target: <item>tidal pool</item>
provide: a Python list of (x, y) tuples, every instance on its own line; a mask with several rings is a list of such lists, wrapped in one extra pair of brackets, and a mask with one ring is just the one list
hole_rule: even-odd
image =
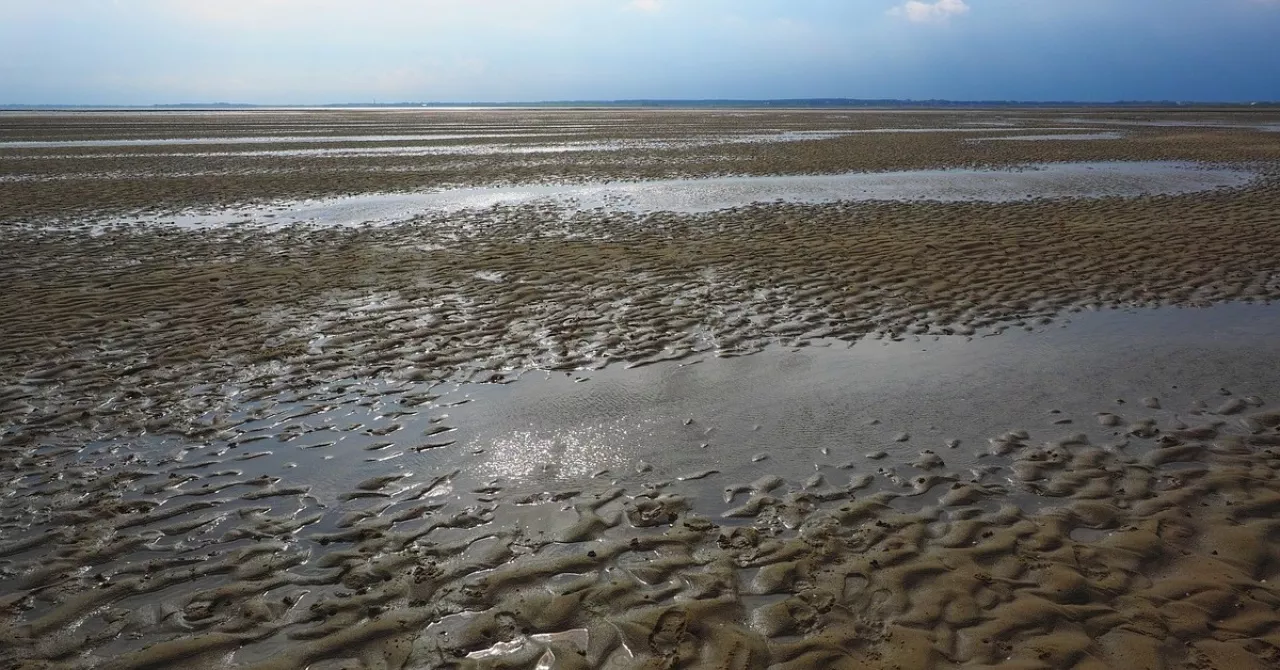
[(999, 169), (945, 169), (818, 175), (746, 176), (562, 185), (525, 185), (464, 188), (424, 192), (380, 193), (279, 202), (263, 205), (155, 214), (134, 218), (90, 222), (96, 226), (115, 224), (174, 225), (183, 228), (199, 229), (236, 224), (278, 228), (293, 225), (334, 226), (387, 225), (406, 222), (423, 215), (486, 209), (498, 206), (549, 205), (570, 211), (601, 210), (634, 213), (668, 212), (694, 214), (774, 202), (813, 204), (856, 201), (1008, 202), (1038, 198), (1096, 198), (1178, 194), (1247, 186), (1258, 174), (1241, 168), (1204, 166), (1185, 162), (1115, 162), (1037, 164)]

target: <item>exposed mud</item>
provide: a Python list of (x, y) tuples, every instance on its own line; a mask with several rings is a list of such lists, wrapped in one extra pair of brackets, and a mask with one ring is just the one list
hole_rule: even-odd
[[(33, 221), (93, 214), (169, 211), (190, 206), (224, 206), (259, 200), (312, 198), (345, 194), (504, 184), (552, 184), (743, 175), (763, 176), (1002, 166), (1049, 162), (1143, 161), (1241, 162), (1280, 160), (1280, 151), (1267, 128), (1276, 124), (1273, 113), (1210, 111), (1091, 114), (966, 111), (927, 112), (789, 111), (734, 112), (642, 110), (540, 110), (343, 112), (329, 110), (304, 112), (4, 114), (0, 142), (74, 142), (238, 139), (239, 144), (177, 144), (119, 147), (0, 148), (0, 221)], [(1115, 130), (1114, 121), (1154, 124), (1127, 126), (1122, 142), (968, 142), (975, 138)], [(473, 139), (387, 139), (466, 135)], [(56, 181), (37, 179), (53, 175), (70, 176)]]
[[(386, 228), (256, 230), (106, 232), (96, 236), (64, 231), (17, 230), (4, 233), (4, 336), (0, 342), (5, 382), (23, 386), (23, 400), (1, 416), (54, 430), (93, 423), (94, 430), (139, 430), (161, 415), (178, 429), (202, 410), (228, 400), (222, 386), (271, 382), (290, 389), (347, 376), (439, 381), (528, 368), (572, 369), (613, 363), (636, 365), (708, 351), (726, 355), (749, 353), (769, 343), (929, 333), (975, 335), (1092, 306), (1204, 305), (1227, 300), (1266, 300), (1280, 296), (1279, 192), (1268, 181), (1247, 190), (1146, 198), (998, 203), (890, 203), (831, 205), (769, 205), (698, 215), (583, 212), (566, 218), (559, 208), (514, 207), (436, 216)], [(212, 390), (193, 396), (188, 389), (201, 384)]]
[[(209, 667), (931, 667), (1023, 664), (1029, 667), (1269, 667), (1280, 661), (1271, 632), (1277, 623), (1279, 555), (1274, 544), (1280, 416), (1253, 397), (1219, 396), (1169, 414), (1126, 408), (1122, 419), (1101, 442), (1067, 428), (1013, 431), (961, 448), (982, 465), (956, 470), (942, 444), (912, 462), (836, 469), (800, 481), (772, 475), (766, 460), (753, 480), (729, 480), (713, 469), (665, 478), (641, 462), (621, 477), (562, 472), (559, 485), (531, 488), (518, 477), (476, 483), (474, 475), (392, 460), (381, 474), (354, 481), (359, 458), (402, 448), (317, 440), (342, 432), (319, 411), (251, 417), (228, 436), (197, 443), (132, 438), (79, 445), (6, 443), (5, 468), (16, 474), (3, 506), (6, 659), (20, 667), (161, 667), (181, 663)], [(397, 405), (440, 411), (454, 400), (346, 385), (322, 390), (330, 407), (364, 396), (384, 410)], [(254, 467), (278, 451), (330, 454), (329, 468)], [(382, 413), (366, 434), (398, 418)]]
[(607, 183), (588, 185), (534, 185), (458, 188), (420, 193), (367, 194), (301, 201), (285, 201), (250, 207), (172, 212), (131, 218), (115, 216), (78, 222), (97, 231), (105, 226), (166, 225), (197, 229), (235, 224), (276, 229), (291, 226), (350, 226), (399, 224), (432, 214), (476, 212), (502, 207), (549, 206), (571, 213), (586, 211), (643, 214), (659, 212), (693, 214), (771, 203), (821, 204), (878, 201), (915, 202), (1001, 202), (1038, 199), (1097, 198), (1179, 194), (1245, 187), (1259, 176), (1245, 169), (1167, 162), (1104, 162), (1026, 165), (996, 170), (941, 170), (770, 177), (751, 176)]
[[(0, 666), (26, 668), (945, 668), (1263, 668), (1280, 666), (1278, 571), (1280, 318), (1269, 301), (1280, 296), (1280, 141), (1267, 114), (1014, 112), (527, 111), (8, 115), (0, 131), (0, 632)], [(915, 198), (858, 202), (839, 194), (795, 203), (759, 184), (814, 183), (818, 175), (934, 170), (1025, 180), (1029, 164), (1047, 164), (1038, 198), (984, 203), (928, 180)], [(512, 187), (529, 182), (543, 197), (394, 212), (352, 211), (334, 228), (335, 207), (377, 194)], [(750, 196), (690, 208), (601, 183), (652, 179), (754, 185)], [(456, 135), (499, 146), (589, 142), (627, 147), (538, 158), (425, 153)], [(1137, 171), (1059, 179), (1071, 163), (1099, 161)], [(1053, 141), (1063, 127), (1114, 128), (1105, 141)], [(318, 213), (301, 218), (280, 203), (310, 198)], [(1137, 160), (1170, 167), (1163, 188)]]

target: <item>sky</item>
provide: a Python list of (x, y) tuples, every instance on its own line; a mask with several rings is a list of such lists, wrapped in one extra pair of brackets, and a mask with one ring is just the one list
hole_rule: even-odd
[(1099, 102), (1122, 100), (1239, 101), (1280, 100), (1280, 0), (0, 0), (0, 104), (91, 104), (114, 105), (225, 102), (279, 104), (656, 99), (766, 99), (819, 97), (978, 100), (1069, 100)]

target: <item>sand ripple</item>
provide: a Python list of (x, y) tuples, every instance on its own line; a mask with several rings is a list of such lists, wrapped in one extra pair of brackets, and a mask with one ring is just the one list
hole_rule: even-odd
[[(1279, 623), (1275, 510), (1280, 497), (1280, 413), (1258, 410), (1262, 400), (1233, 398), (1232, 419), (1208, 409), (1185, 412), (1186, 421), (1133, 413), (1112, 443), (1096, 445), (1081, 433), (1043, 442), (1017, 430), (991, 439), (1006, 446), (979, 471), (961, 474), (932, 464), (899, 465), (846, 484), (813, 478), (802, 484), (770, 475), (727, 487), (723, 503), (702, 496), (701, 483), (722, 484), (713, 470), (673, 480), (643, 480), (621, 487), (601, 480), (568, 490), (533, 492), (469, 483), (465, 473), (401, 470), (345, 485), (345, 493), (319, 491), (290, 475), (255, 474), (248, 434), (171, 447), (128, 440), (34, 446), (7, 438), (0, 454), (14, 491), (0, 503), (0, 577), (7, 592), (0, 615), (7, 644), (0, 657), (19, 667), (161, 667), (178, 663), (302, 669), (319, 662), (367, 667), (951, 667), (1023, 663), (1029, 667), (1142, 666), (1266, 667), (1280, 660), (1271, 632)], [(444, 396), (423, 407), (447, 406)]]
[[(1266, 114), (1200, 112), (1191, 120), (1137, 111), (1085, 118), (1083, 128), (1125, 123), (1124, 138), (1105, 142), (969, 142), (955, 127), (1021, 136), (1060, 124), (1050, 113), (657, 112), (603, 111), (175, 115), (12, 115), (0, 142), (98, 142), (109, 138), (496, 135), (535, 126), (586, 142), (790, 133), (795, 141), (654, 147), (519, 163), (504, 157), (288, 156), (276, 140), (260, 142), (264, 156), (200, 156), (151, 143), (114, 156), (114, 146), (5, 149), (0, 166), (0, 566), (0, 666), (24, 668), (983, 668), (1262, 668), (1280, 665), (1277, 522), (1280, 416), (1265, 398), (1215, 387), (1187, 408), (1157, 389), (1111, 398), (1116, 382), (1192, 363), (1168, 360), (1111, 361), (1118, 372), (1085, 389), (1053, 377), (1021, 379), (1015, 390), (1051, 403), (1040, 430), (1019, 430), (1000, 404), (974, 407), (975, 392), (945, 409), (906, 406), (864, 421), (866, 440), (816, 433), (849, 405), (808, 388), (815, 403), (792, 408), (782, 393), (755, 396), (777, 404), (731, 427), (672, 400), (700, 390), (668, 370), (772, 349), (881, 339), (923, 346), (920, 334), (959, 341), (1025, 328), (1028, 339), (1077, 311), (1267, 301), (1280, 297), (1280, 147)], [(245, 205), (351, 194), (494, 187), (535, 181), (574, 196), (511, 198), (419, 211), (398, 226), (313, 227), (272, 224), (291, 215)], [(493, 389), (545, 392), (550, 379), (576, 390), (528, 407), (609, 418), (548, 435), (536, 423), (476, 441), (463, 423), (514, 426)], [(846, 202), (849, 185), (810, 176), (860, 172), (868, 190), (918, 193), (888, 170), (942, 170), (930, 174), (931, 200)], [(97, 225), (226, 212), (241, 207), (217, 227)], [(960, 434), (928, 422), (959, 407), (999, 430)], [(678, 197), (633, 186), (581, 186), (614, 180), (702, 180)], [(586, 382), (652, 374), (651, 395), (602, 391)], [(1222, 346), (1235, 366), (1266, 375), (1272, 353)], [(1271, 322), (1246, 320), (1232, 326), (1267, 339)], [(792, 193), (799, 182), (813, 202), (757, 202)], [(1043, 356), (1083, 361), (1044, 338)], [(1099, 161), (1112, 166), (1089, 176), (1072, 164)]]

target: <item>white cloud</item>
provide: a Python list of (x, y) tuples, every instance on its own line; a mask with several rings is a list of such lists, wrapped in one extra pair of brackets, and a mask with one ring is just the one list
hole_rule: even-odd
[(656, 12), (662, 10), (662, 0), (631, 0), (629, 7), (632, 9), (645, 12)]
[(888, 12), (894, 16), (902, 17), (909, 21), (918, 23), (943, 22), (954, 16), (965, 14), (970, 9), (964, 0), (937, 0), (930, 2), (919, 0), (909, 0), (902, 5), (893, 8)]

